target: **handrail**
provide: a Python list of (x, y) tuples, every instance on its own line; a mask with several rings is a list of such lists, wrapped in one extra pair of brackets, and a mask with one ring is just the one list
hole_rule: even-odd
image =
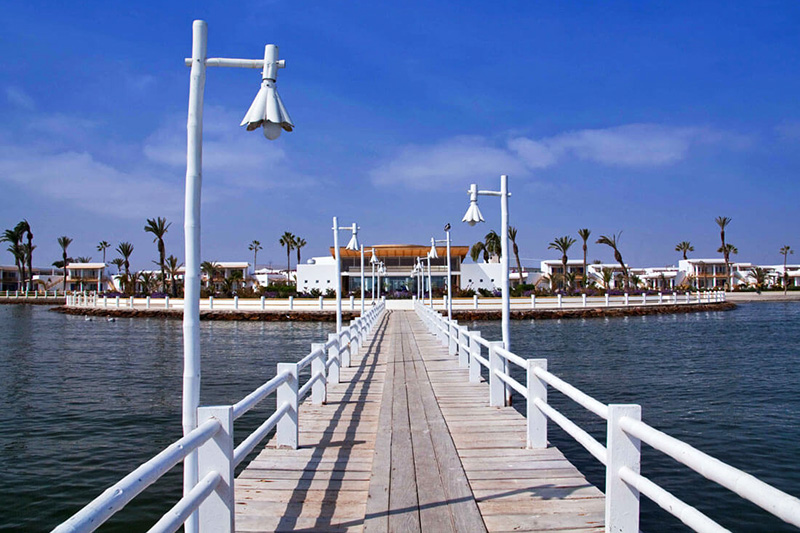
[(298, 399), (306, 398), (305, 397), (311, 389), (311, 388), (316, 382), (325, 380), (325, 376), (323, 372), (319, 372), (310, 377), (309, 380), (298, 390)]
[(505, 374), (502, 370), (496, 369), (495, 368), (494, 372), (496, 376), (511, 387), (527, 400), (528, 398), (528, 392), (526, 387), (521, 384), (516, 380), (509, 375)]
[(584, 393), (572, 385), (559, 378), (553, 374), (541, 368), (534, 369), (535, 374), (554, 388), (577, 403), (598, 416), (604, 419), (608, 420), (608, 407), (592, 397)]
[(275, 426), (283, 415), (289, 410), (291, 406), (287, 401), (278, 406), (273, 414), (234, 449), (234, 466), (238, 466), (241, 462)]
[(708, 479), (728, 489), (774, 515), (791, 524), (800, 527), (800, 500), (774, 487), (743, 471), (729, 465), (699, 450), (684, 442), (654, 428), (643, 422), (624, 417), (620, 421), (620, 427), (626, 432), (688, 467)]
[(527, 368), (527, 364), (526, 360), (511, 352), (502, 347), (495, 347), (495, 352), (502, 357), (508, 361), (511, 362), (524, 369)]
[(183, 437), (174, 442), (157, 455), (141, 465), (101, 494), (66, 521), (54, 529), (52, 533), (81, 532), (90, 532), (97, 528), (153, 483), (174, 467), (188, 455), (214, 436), (222, 428), (219, 421), (212, 419), (200, 425)]
[(180, 499), (153, 527), (148, 530), (148, 533), (172, 533), (178, 530), (193, 512), (197, 510), (202, 502), (216, 489), (222, 479), (220, 473), (216, 471), (211, 471), (198, 482), (187, 495)]
[(290, 374), (285, 371), (280, 373), (259, 387), (237, 403), (233, 405), (233, 417), (234, 421), (253, 408), (266, 397), (277, 390), (278, 387), (288, 379)]
[(556, 423), (588, 451), (599, 461), (603, 464), (607, 466), (607, 449), (598, 441), (591, 436), (591, 435), (547, 403), (537, 398), (534, 403), (538, 409), (542, 411), (545, 415)]
[(304, 357), (297, 363), (298, 367), (298, 371), (302, 370), (310, 364), (313, 360), (315, 358), (324, 354), (322, 349), (318, 349), (316, 350), (312, 350), (309, 354)]

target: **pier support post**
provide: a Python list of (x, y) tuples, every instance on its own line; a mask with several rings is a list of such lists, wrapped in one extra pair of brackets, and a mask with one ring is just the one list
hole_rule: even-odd
[(458, 359), (460, 368), (467, 368), (469, 363), (469, 355), (467, 346), (468, 340), (468, 330), (466, 326), (458, 326)]
[(323, 376), (322, 380), (316, 382), (312, 385), (311, 398), (313, 405), (323, 405), (326, 401), (326, 393), (327, 383), (325, 357), (325, 343), (311, 343), (311, 351), (320, 350), (320, 354), (311, 361), (311, 375), (312, 377), (321, 372)]
[(202, 407), (198, 408), (198, 425), (203, 423), (212, 418), (217, 419), (221, 425), (221, 430), (216, 433), (213, 438), (202, 445), (198, 450), (198, 480), (202, 480), (207, 475), (212, 472), (218, 472), (221, 479), (215, 490), (199, 505), (199, 522), (200, 532), (209, 532), (232, 533), (234, 529), (234, 518), (235, 500), (234, 496), (233, 433), (233, 409), (231, 405)]
[(479, 383), (481, 378), (481, 364), (476, 357), (480, 355), (481, 346), (477, 339), (480, 335), (480, 331), (472, 331), (470, 337), (469, 371), (469, 383)]
[(527, 390), (528, 394), (526, 411), (527, 429), (527, 448), (543, 449), (547, 447), (547, 417), (536, 405), (537, 400), (547, 404), (547, 384), (535, 374), (535, 368), (541, 368), (547, 370), (547, 359), (527, 359)]
[(328, 375), (328, 383), (337, 384), (340, 382), (340, 373), (341, 359), (339, 355), (339, 345), (338, 336), (335, 334), (328, 334), (328, 342), (334, 341), (333, 343), (328, 349), (328, 361), (335, 360), (329, 368)]
[(490, 406), (497, 407), (504, 407), (506, 404), (506, 395), (505, 384), (496, 374), (496, 372), (503, 372), (504, 366), (504, 360), (496, 351), (496, 347), (503, 347), (503, 341), (493, 341), (489, 343), (489, 378)]
[(624, 416), (634, 420), (641, 420), (641, 407), (636, 405), (609, 404), (608, 409), (607, 443), (606, 493), (605, 512), (605, 530), (610, 532), (635, 533), (639, 532), (639, 491), (623, 481), (619, 473), (624, 466), (635, 473), (640, 473), (640, 441), (624, 432), (620, 427), (620, 421)]
[(276, 395), (276, 405), (281, 406), (284, 402), (288, 402), (290, 406), (289, 410), (280, 419), (277, 424), (276, 433), (276, 442), (279, 447), (288, 447), (297, 450), (299, 429), (298, 422), (298, 371), (296, 363), (277, 363), (277, 374), (288, 371), (290, 375), (288, 379), (277, 388)]

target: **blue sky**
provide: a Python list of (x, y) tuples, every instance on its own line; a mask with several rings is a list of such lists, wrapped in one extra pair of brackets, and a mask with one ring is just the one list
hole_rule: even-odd
[[(338, 215), (342, 223), (359, 222), (364, 243), (425, 243), (450, 221), (455, 244), (471, 244), (499, 225), (499, 201), (480, 201), (487, 224), (471, 228), (459, 222), (467, 206), (469, 183), (497, 189), (501, 173), (510, 175), (511, 214), (524, 264), (558, 256), (546, 246), (552, 239), (590, 227), (593, 238), (622, 231), (621, 250), (626, 262), (639, 267), (677, 262), (676, 242), (691, 240), (697, 257), (714, 257), (720, 241), (715, 216), (732, 217), (726, 238), (739, 248), (738, 260), (778, 264), (780, 245), (797, 247), (800, 152), (800, 5), (795, 2), (397, 2), (67, 2), (7, 2), (0, 28), (0, 170), (0, 230), (26, 217), (34, 228), (35, 264), (46, 265), (59, 257), (58, 235), (72, 236), (71, 255), (101, 256), (94, 248), (99, 240), (134, 243), (133, 267), (149, 268), (158, 251), (142, 228), (147, 217), (164, 216), (173, 223), (167, 238), (167, 250), (183, 259), (183, 200), (188, 72), (182, 59), (190, 54), (192, 19), (201, 18), (209, 23), (209, 57), (261, 58), (264, 44), (277, 43), (288, 67), (280, 72), (278, 86), (297, 129), (272, 143), (237, 126), (260, 85), (258, 71), (210, 68), (206, 84), (203, 205), (203, 260), (253, 260), (246, 246), (255, 238), (264, 244), (258, 261), (286, 264), (278, 238), (288, 230), (308, 240), (303, 257), (327, 253), (331, 215)], [(589, 259), (614, 260), (608, 248), (590, 244)], [(2, 251), (0, 263), (11, 264), (11, 255)]]

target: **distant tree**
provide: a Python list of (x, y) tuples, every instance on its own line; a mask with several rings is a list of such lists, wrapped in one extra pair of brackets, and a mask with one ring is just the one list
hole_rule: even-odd
[(618, 234), (609, 236), (603, 235), (595, 242), (598, 244), (603, 244), (607, 245), (613, 249), (615, 260), (620, 264), (623, 276), (624, 284), (626, 288), (629, 288), (629, 276), (627, 267), (624, 263), (620, 252), (618, 246), (622, 231)]
[(569, 236), (564, 236), (556, 238), (556, 239), (548, 245), (548, 249), (554, 249), (562, 253), (562, 274), (564, 274), (564, 278), (565, 285), (570, 282), (567, 276), (568, 270), (567, 266), (568, 260), (567, 253), (569, 249), (576, 241), (575, 239)]
[(80, 256), (75, 259), (75, 262), (80, 263), (91, 263), (93, 257), (89, 256)]
[(58, 238), (58, 243), (62, 250), (63, 276), (63, 289), (66, 294), (67, 288), (67, 266), (70, 260), (68, 256), (67, 250), (69, 246), (73, 241), (73, 239), (66, 236), (62, 236)]
[(179, 263), (178, 259), (172, 255), (166, 258), (165, 263), (166, 269), (170, 279), (171, 293), (173, 297), (177, 297), (177, 278), (180, 274), (180, 269), (183, 265), (183, 263)]
[[(257, 254), (259, 250), (263, 249), (259, 240), (254, 240), (249, 244), (248, 249), (254, 253), (254, 257), (253, 268), (255, 273), (257, 266)], [(298, 254), (299, 256), (299, 249)]]
[(132, 276), (131, 278), (129, 259), (133, 252), (134, 248), (132, 244), (128, 242), (122, 242), (117, 246), (116, 250), (122, 257), (125, 273), (125, 278), (126, 292), (131, 293), (133, 288), (131, 286)]
[(486, 250), (490, 255), (494, 255), (500, 258), (502, 254), (502, 245), (501, 238), (498, 233), (492, 230), (485, 235), (484, 241)]
[(149, 295), (156, 280), (154, 276), (151, 272), (141, 271), (138, 275), (143, 291), (144, 295)]
[(516, 260), (519, 277), (518, 284), (523, 284), (523, 273), (519, 256), (519, 250), (518, 246), (516, 242), (517, 233), (517, 229), (515, 227), (509, 226), (508, 231), (508, 237), (512, 244), (512, 250)]
[(477, 263), (479, 258), (483, 255), (484, 262), (488, 262), (489, 258), (489, 254), (485, 246), (484, 242), (479, 241), (474, 244), (471, 248), (470, 252), (470, 256), (473, 261)]
[(296, 243), (294, 235), (290, 232), (286, 231), (279, 240), (279, 245), (286, 247), (287, 253), (287, 284), (291, 284), (290, 271), (291, 273), (290, 264), (291, 250), (294, 249)]
[(206, 274), (207, 280), (207, 289), (210, 289), (212, 283), (214, 279), (219, 273), (219, 269), (217, 263), (213, 262), (205, 261), (202, 262), (200, 267), (202, 272)]
[(121, 274), (122, 269), (124, 265), (124, 260), (121, 258), (116, 258), (112, 260), (111, 259), (110, 264), (117, 266), (118, 270), (118, 274)]
[(603, 267), (601, 270), (602, 279), (605, 289), (608, 290), (614, 277), (614, 274), (612, 269), (608, 267)]
[(20, 235), (21, 241), (24, 236), (27, 236), (27, 243), (22, 246), (24, 258), (23, 265), (27, 264), (27, 276), (24, 275), (24, 269), (23, 272), (23, 278), (28, 280), (27, 288), (31, 290), (33, 289), (32, 282), (32, 253), (35, 248), (32, 243), (33, 235), (31, 231), (31, 228), (27, 220), (24, 219), (18, 223), (15, 229)]
[(171, 225), (171, 223), (167, 223), (165, 218), (159, 217), (152, 219), (147, 219), (147, 223), (144, 228), (144, 231), (154, 235), (154, 243), (157, 243), (157, 247), (159, 255), (159, 264), (161, 272), (162, 286), (162, 291), (166, 292), (165, 258), (166, 252), (163, 238)]
[(687, 254), (689, 252), (693, 252), (694, 248), (689, 241), (682, 241), (675, 246), (675, 251), (682, 252), (684, 260), (688, 259)]
[(23, 232), (19, 230), (19, 225), (13, 229), (9, 229), (5, 230), (0, 238), (0, 242), (8, 242), (9, 244), (7, 250), (11, 253), (15, 260), (15, 266), (17, 267), (19, 278), (17, 284), (18, 290), (22, 290), (22, 284), (25, 278), (25, 254), (22, 245)]
[(779, 251), (784, 257), (783, 279), (783, 283), (784, 295), (786, 294), (789, 281), (789, 277), (787, 269), (787, 258), (789, 254), (794, 254), (794, 252), (789, 245), (784, 245), (786, 246), (781, 247)]
[[(106, 261), (106, 250), (111, 246), (108, 242), (103, 240), (98, 243), (97, 247), (97, 251), (102, 252), (103, 256), (102, 257), (102, 261), (105, 265)], [(103, 281), (105, 274), (105, 266), (101, 274), (101, 281)]]
[(726, 243), (725, 245), (720, 247), (717, 251), (718, 253), (722, 253), (725, 259), (726, 269), (728, 281), (726, 283), (732, 290), (733, 284), (733, 276), (729, 258), (731, 254), (738, 254), (738, 249), (734, 245), (730, 243)]
[[(723, 256), (726, 268), (730, 276), (730, 271), (729, 256), (730, 250), (726, 247), (725, 230), (726, 228), (732, 220), (730, 217), (718, 216), (715, 220), (720, 229), (721, 246), (717, 251), (723, 253)], [(732, 287), (732, 276), (731, 278), (731, 289)]]
[(754, 285), (757, 290), (760, 291), (765, 287), (767, 279), (767, 271), (760, 267), (754, 267), (750, 269), (750, 274), (754, 281)]
[(583, 265), (582, 284), (584, 288), (586, 288), (588, 279), (587, 262), (587, 249), (588, 251), (587, 243), (588, 239), (591, 234), (591, 230), (587, 228), (583, 228), (578, 230), (579, 237), (581, 238), (583, 242), (582, 246), (583, 256)]
[(295, 243), (295, 247), (297, 254), (297, 265), (299, 265), (301, 261), (301, 248), (302, 248), (307, 245), (307, 241), (305, 239), (298, 237), (296, 237)]

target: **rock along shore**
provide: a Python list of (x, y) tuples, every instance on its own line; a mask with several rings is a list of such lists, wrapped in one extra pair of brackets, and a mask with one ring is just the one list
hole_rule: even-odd
[[(511, 310), (511, 320), (540, 319), (594, 318), (702, 312), (707, 311), (726, 311), (736, 308), (736, 304), (728, 302), (689, 304), (615, 308), (596, 308), (557, 310)], [(312, 321), (335, 322), (335, 311), (262, 311), (200, 310), (200, 320), (235, 321)], [(155, 318), (163, 318), (180, 320), (183, 316), (182, 310), (146, 309), (127, 309), (83, 308), (60, 306), (50, 310), (72, 315), (108, 317)], [(500, 320), (501, 310), (453, 310), (453, 318), (460, 320)], [(343, 320), (348, 321), (358, 317), (360, 313), (353, 311), (342, 311)]]

